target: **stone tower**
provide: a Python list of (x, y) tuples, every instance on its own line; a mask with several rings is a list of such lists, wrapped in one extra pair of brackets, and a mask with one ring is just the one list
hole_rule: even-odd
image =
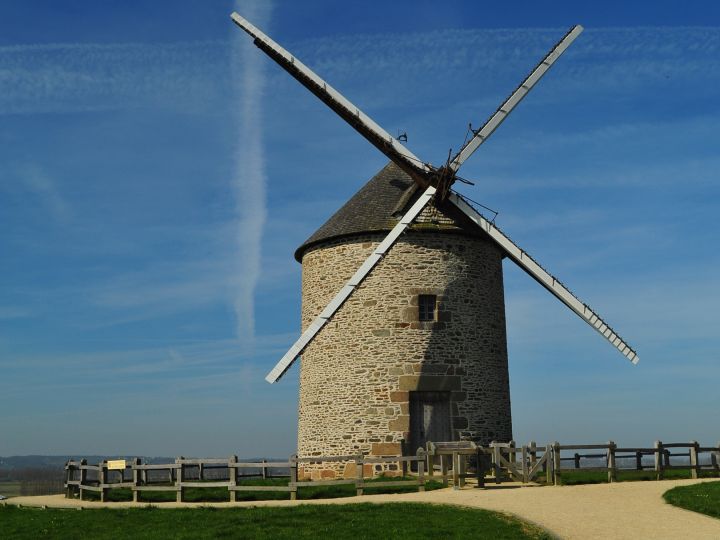
[[(472, 440), (484, 445), (492, 440), (505, 441), (512, 439), (502, 266), (503, 252), (461, 213), (449, 205), (429, 205), (302, 354), (300, 378), (298, 450), (300, 456), (357, 454), (394, 455), (413, 453), (428, 440)], [(395, 165), (390, 162), (299, 248), (294, 255), (302, 265), (302, 326), (306, 328), (420, 194), (414, 182)]]

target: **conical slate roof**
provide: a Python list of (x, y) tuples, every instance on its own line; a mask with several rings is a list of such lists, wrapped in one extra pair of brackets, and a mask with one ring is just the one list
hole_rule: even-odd
[[(305, 251), (315, 244), (336, 238), (364, 233), (390, 231), (397, 223), (404, 213), (419, 195), (418, 185), (394, 163), (390, 162), (371, 179), (295, 251), (295, 258), (300, 262)], [(453, 208), (441, 208), (440, 213), (447, 218), (451, 216), (452, 224), (446, 224), (457, 230), (459, 223), (467, 223), (463, 216)], [(437, 209), (428, 207), (438, 213)], [(475, 226), (469, 229), (474, 232)]]

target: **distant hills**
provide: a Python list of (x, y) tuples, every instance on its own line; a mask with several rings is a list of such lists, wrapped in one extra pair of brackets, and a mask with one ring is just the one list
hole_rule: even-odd
[(19, 456), (0, 457), (0, 469), (10, 470), (14, 470), (30, 468), (63, 468), (66, 462), (70, 459), (77, 459), (86, 458), (89, 464), (95, 464), (106, 459), (128, 459), (137, 457), (141, 457), (144, 463), (170, 463), (174, 462), (175, 457), (156, 457), (130, 456), (110, 456), (88, 455), (25, 455)]
[[(121, 455), (117, 456), (99, 455), (24, 455), (20, 456), (0, 457), (0, 470), (8, 471), (32, 468), (49, 468), (53, 469), (62, 468), (69, 459), (87, 459), (88, 464), (96, 464), (103, 460), (110, 459), (133, 459), (139, 456), (145, 464), (173, 463), (176, 457), (170, 457), (158, 456), (152, 457), (132, 455)], [(286, 461), (286, 459), (276, 458), (246, 457), (244, 455), (241, 460), (254, 462), (266, 459), (271, 462), (274, 461)]]

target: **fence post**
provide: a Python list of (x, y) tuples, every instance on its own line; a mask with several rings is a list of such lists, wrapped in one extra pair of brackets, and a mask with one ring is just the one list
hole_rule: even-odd
[(465, 482), (466, 469), (467, 461), (465, 455), (461, 453), (457, 453), (458, 477), (458, 486), (461, 488), (465, 486), (466, 480)]
[(430, 442), (426, 442), (426, 447), (427, 449), (425, 455), (426, 455), (427, 471), (428, 476), (432, 478), (434, 474), (434, 452), (430, 452)]
[(494, 445), (493, 446), (493, 460), (495, 480), (496, 485), (501, 483), (500, 452), (500, 447), (494, 444), (494, 442), (490, 444)]
[(513, 466), (516, 462), (516, 454), (514, 451), (516, 447), (516, 442), (512, 439), (509, 443), (509, 447), (510, 449), (508, 455), (508, 460)]
[(608, 452), (607, 457), (608, 465), (608, 483), (616, 482), (616, 451), (617, 445), (612, 440), (608, 442)]
[(72, 479), (72, 474), (70, 466), (71, 460), (68, 460), (65, 465), (65, 498), (71, 498), (71, 486), (69, 483)]
[(638, 451), (636, 453), (636, 470), (642, 471), (643, 470), (642, 459), (642, 452)]
[(536, 464), (537, 460), (537, 445), (535, 441), (530, 441), (528, 445), (528, 450), (530, 458), (530, 462), (533, 466)]
[(551, 445), (546, 445), (545, 449), (544, 458), (544, 464), (546, 476), (546, 484), (551, 484), (554, 480), (553, 470), (554, 470), (552, 458), (553, 454)]
[(175, 464), (179, 464), (179, 466), (176, 470), (175, 478), (176, 498), (177, 503), (183, 502), (183, 488), (182, 484), (184, 479), (184, 465), (181, 461), (185, 458), (181, 456), (175, 460)]
[(529, 480), (528, 459), (527, 458), (527, 447), (522, 445), (522, 471), (523, 483), (527, 483)]
[(485, 488), (485, 476), (487, 468), (487, 458), (485, 453), (485, 449), (481, 446), (477, 447), (476, 462), (476, 466), (477, 488)]
[(655, 458), (655, 465), (656, 479), (660, 481), (663, 477), (663, 455), (664, 451), (662, 442), (658, 440), (654, 442), (655, 452), (654, 456)]
[(714, 470), (716, 474), (720, 474), (720, 441), (717, 446), (717, 451), (711, 453), (711, 462)]
[(267, 479), (268, 475), (267, 474), (267, 459), (263, 459), (262, 462), (262, 477), (263, 479)]
[(228, 467), (229, 483), (229, 494), (230, 502), (236, 502), (237, 498), (236, 496), (237, 492), (233, 488), (237, 486), (237, 468), (232, 466), (238, 462), (238, 458), (235, 454), (229, 457)]
[(560, 444), (557, 440), (553, 444), (553, 450), (552, 454), (553, 462), (553, 481), (554, 485), (559, 485), (561, 474), (561, 463)]
[(133, 502), (139, 502), (139, 490), (134, 489), (140, 486), (141, 482), (140, 483), (141, 476), (138, 467), (141, 463), (140, 458), (135, 458), (132, 463), (133, 498)]
[(418, 485), (419, 492), (425, 492), (425, 476), (424, 472), (425, 464), (425, 451), (420, 447), (417, 452), (417, 456), (420, 458), (417, 463), (418, 463), (418, 479), (419, 487)]
[(459, 489), (459, 456), (458, 452), (454, 451), (452, 455), (453, 487), (454, 491), (455, 490)]
[(447, 460), (448, 454), (440, 454), (441, 473), (442, 479), (443, 487), (448, 487), (448, 471)]
[(579, 469), (580, 467), (580, 457), (579, 453), (576, 452), (574, 455), (574, 465), (575, 469)]
[(698, 458), (699, 448), (699, 443), (696, 441), (691, 441), (691, 445), (689, 448), (689, 455), (691, 470), (691, 479), (698, 479), (699, 462)]
[(79, 499), (83, 501), (83, 485), (85, 485), (87, 480), (87, 469), (82, 468), (87, 465), (87, 461), (84, 457), (80, 462), (80, 474), (79, 495)]
[(358, 454), (355, 459), (356, 465), (356, 496), (363, 496), (364, 476), (364, 465), (363, 454)]
[(297, 454), (293, 454), (289, 459), (290, 467), (290, 476), (289, 487), (291, 488), (290, 493), (290, 500), (297, 500), (297, 494), (298, 488), (297, 484), (298, 480), (298, 458)]
[(104, 486), (106, 483), (106, 472), (105, 461), (101, 461), (98, 465), (98, 485), (100, 488), (100, 502), (106, 502), (106, 498), (107, 492), (106, 488)]

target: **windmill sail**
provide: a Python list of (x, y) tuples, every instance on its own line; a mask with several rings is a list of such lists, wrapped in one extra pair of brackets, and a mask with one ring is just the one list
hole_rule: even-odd
[(341, 94), (286, 50), (248, 21), (235, 12), (230, 15), (234, 22), (254, 39), (254, 43), (258, 47), (335, 112), (364, 137), (424, 188), (429, 185), (428, 175), (432, 169)]
[[(267, 376), (266, 380), (271, 383), (278, 380), (382, 258), (432, 198), (438, 190), (429, 183), (436, 169), (422, 161), (363, 112), (283, 48), (237, 13), (232, 13), (232, 20), (253, 38), (256, 45), (395, 163), (425, 190), (417, 201), (360, 267), (345, 285), (308, 327)], [(448, 200), (491, 237), (512, 260), (574, 312), (594, 328), (634, 364), (638, 362), (638, 355), (624, 340), (591, 309), (577, 298), (560, 282), (459, 196), (449, 192)], [(570, 30), (471, 139), (450, 161), (449, 168), (453, 175), (459, 168), (497, 128), (583, 30), (578, 24)]]
[(450, 193), (449, 200), (478, 226), (490, 236), (513, 261), (569, 308), (597, 331), (635, 365), (639, 360), (637, 354), (614, 330), (587, 305), (582, 302), (563, 285), (559, 280), (549, 273), (524, 251), (492, 224), (488, 221), (461, 197), (454, 193)]
[(436, 189), (430, 185), (419, 198), (403, 216), (398, 223), (373, 251), (344, 286), (305, 330), (300, 337), (291, 347), (266, 377), (267, 382), (274, 383), (282, 376), (316, 335), (383, 257), (400, 236), (427, 205), (435, 194)]
[(577, 25), (570, 29), (566, 35), (560, 40), (507, 99), (465, 145), (452, 159), (449, 166), (455, 172), (497, 128), (549, 69), (561, 55), (583, 31), (583, 26)]

